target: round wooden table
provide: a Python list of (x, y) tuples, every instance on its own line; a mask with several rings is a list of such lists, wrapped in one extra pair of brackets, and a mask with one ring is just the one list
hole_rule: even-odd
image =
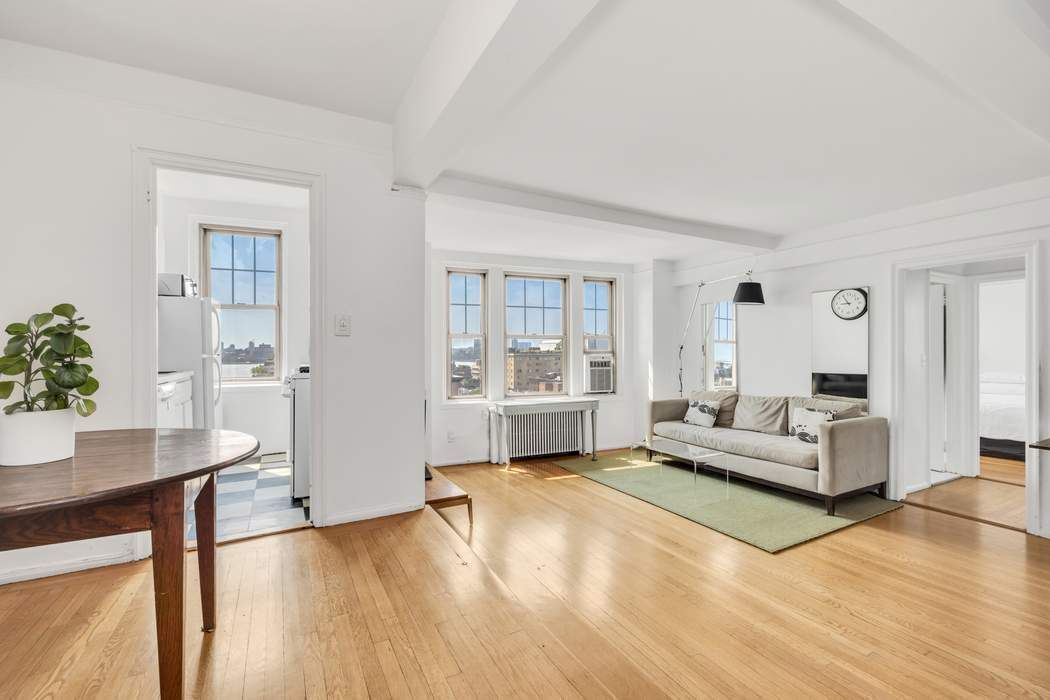
[(142, 531), (151, 531), (161, 698), (182, 698), (183, 687), (185, 506), (188, 499), (194, 499), (203, 624), (205, 632), (215, 628), (215, 473), (256, 453), (260, 447), (255, 437), (231, 431), (156, 429), (77, 432), (74, 458), (46, 464), (20, 467), (0, 467), (0, 551)]

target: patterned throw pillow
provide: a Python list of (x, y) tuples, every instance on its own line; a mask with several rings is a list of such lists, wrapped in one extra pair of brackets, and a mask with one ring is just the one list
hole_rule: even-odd
[(688, 409), (684, 418), (684, 422), (704, 427), (713, 427), (718, 414), (721, 402), (716, 400), (700, 400), (690, 399)]
[(835, 413), (831, 411), (826, 411), (808, 408), (796, 408), (793, 413), (792, 420), (792, 429), (794, 433), (801, 441), (814, 444), (818, 442), (819, 424), (835, 420)]

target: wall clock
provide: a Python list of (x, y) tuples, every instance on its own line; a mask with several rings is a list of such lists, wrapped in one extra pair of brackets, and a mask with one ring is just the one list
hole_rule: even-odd
[(860, 318), (867, 312), (868, 306), (867, 293), (861, 289), (844, 289), (837, 292), (831, 299), (831, 308), (834, 314), (844, 320), (854, 320)]

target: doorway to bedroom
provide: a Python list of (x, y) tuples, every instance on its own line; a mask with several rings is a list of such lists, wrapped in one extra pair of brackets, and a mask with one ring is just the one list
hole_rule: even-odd
[(1026, 409), (1027, 329), (1025, 258), (1019, 257), (936, 267), (913, 273), (926, 276), (926, 351), (921, 359), (926, 371), (929, 485), (908, 496), (908, 503), (1021, 531), (1026, 530), (1026, 434), (1029, 423)]

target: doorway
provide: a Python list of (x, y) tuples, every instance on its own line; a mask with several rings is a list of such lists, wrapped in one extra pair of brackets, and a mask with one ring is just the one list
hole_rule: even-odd
[(1027, 369), (1030, 358), (1025, 257), (982, 260), (908, 271), (909, 276), (925, 282), (925, 350), (921, 364), (925, 368), (928, 481), (908, 495), (907, 503), (1024, 532), (1027, 528), (1026, 505), (1026, 438), (1032, 421), (1027, 409)]
[[(310, 526), (310, 470), (308, 445), (295, 445), (296, 422), (309, 421), (309, 409), (300, 404), (298, 415), (293, 411), (296, 390), (308, 392), (310, 353), (310, 200), (308, 188), (225, 175), (162, 167), (157, 169), (155, 192), (158, 308), (156, 426), (174, 428), (231, 429), (252, 435), (260, 441), (259, 454), (245, 462), (225, 469), (217, 475), (216, 536), (221, 541)], [(187, 543), (195, 542), (192, 503), (187, 503)]]

